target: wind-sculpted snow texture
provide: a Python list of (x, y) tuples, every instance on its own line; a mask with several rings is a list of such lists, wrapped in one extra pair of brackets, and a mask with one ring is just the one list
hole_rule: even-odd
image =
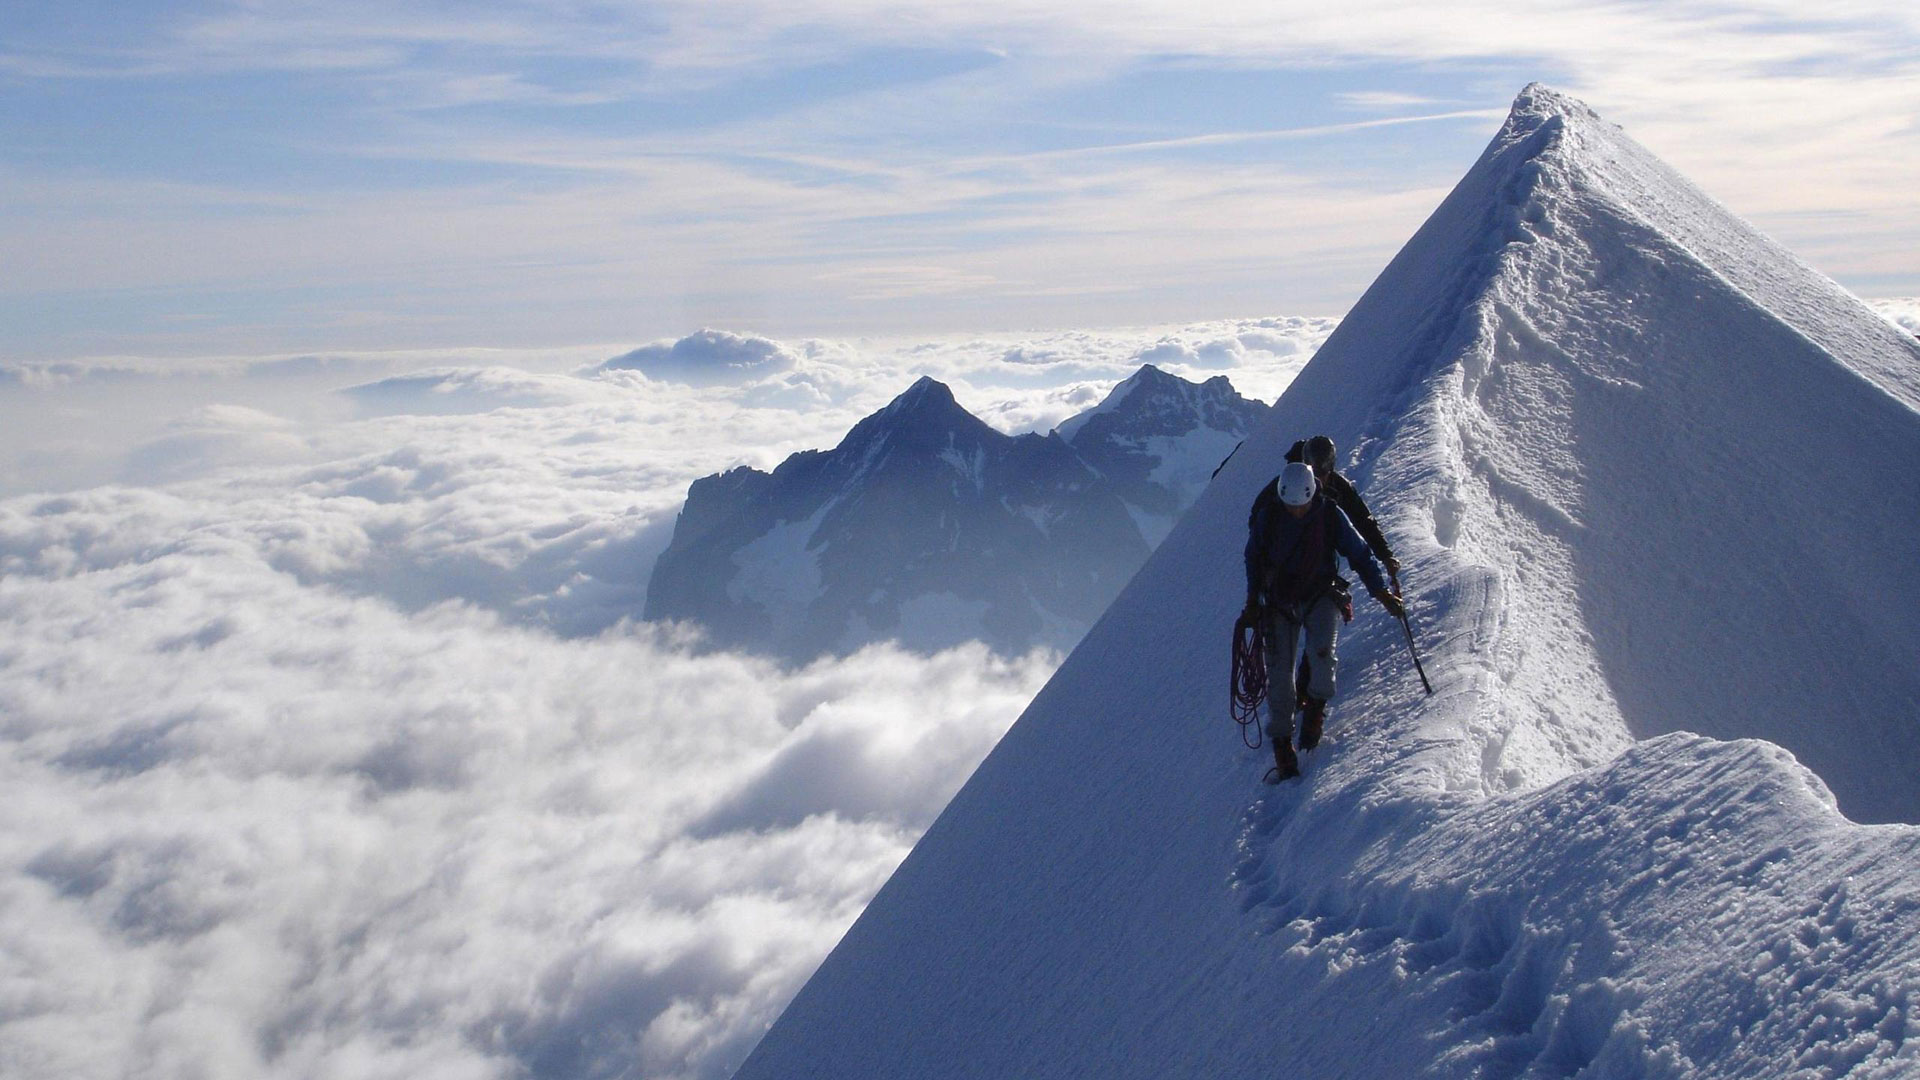
[[(1920, 974), (1920, 829), (1920, 808), (1920, 596), (1915, 589), (1920, 350), (1897, 328), (1748, 228), (1579, 103), (1537, 86), (1526, 89), (1488, 151), (1393, 262), (927, 834), (740, 1071), (739, 1077), (1836, 1077), (1899, 1077), (1920, 1073), (1920, 1048), (1905, 1042)], [(1245, 508), (1293, 440), (1316, 430), (1332, 434), (1397, 547), (1435, 695), (1422, 696), (1399, 629), (1366, 600), (1347, 634), (1329, 734), (1298, 783), (1263, 789), (1264, 754), (1243, 750), (1225, 718), (1228, 630), (1240, 602)]]

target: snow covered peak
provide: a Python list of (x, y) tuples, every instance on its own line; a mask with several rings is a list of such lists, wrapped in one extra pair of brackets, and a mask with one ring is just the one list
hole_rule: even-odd
[(697, 622), (713, 641), (803, 662), (829, 652), (845, 653), (882, 639), (929, 651), (978, 640), (1009, 656), (1040, 646), (1069, 648), (1145, 559), (1150, 547), (1123, 497), (1129, 489), (1102, 476), (1060, 439), (999, 433), (967, 412), (940, 381), (922, 377), (884, 408), (860, 421), (834, 450), (796, 453), (770, 474), (746, 468), (696, 481), (649, 583), (647, 618)]
[(1199, 385), (1168, 373), (1150, 364), (1146, 364), (1118, 385), (1099, 404), (1062, 422), (1055, 430), (1062, 438), (1078, 446), (1081, 434), (1096, 417), (1106, 417), (1097, 427), (1113, 430), (1124, 427), (1134, 428), (1136, 436), (1147, 434), (1139, 430), (1143, 425), (1155, 428), (1154, 434), (1175, 434), (1208, 425), (1222, 430), (1238, 428), (1238, 434), (1245, 435), (1244, 422), (1250, 410), (1263, 413), (1265, 407), (1239, 396), (1225, 376), (1216, 376)]
[(1150, 363), (1144, 363), (1136, 372), (1121, 383), (1120, 387), (1157, 387), (1170, 389), (1185, 386), (1194, 385), (1185, 380), (1170, 374)]
[(1177, 379), (1162, 372), (1151, 364), (1147, 364), (1117, 385), (1096, 405), (1067, 419), (1056, 427), (1055, 432), (1071, 443), (1076, 433), (1093, 417), (1116, 410), (1139, 388), (1151, 382)]
[[(1473, 168), (1389, 265), (939, 819), (737, 1075), (743, 1080), (782, 1076), (1566, 1076), (1916, 1075), (1920, 1042), (1904, 1037), (1920, 987), (1920, 852), (1913, 827), (1858, 828), (1847, 821), (1920, 822), (1920, 533), (1918, 346), (1571, 98), (1534, 85)], [(1299, 782), (1271, 790), (1225, 716), (1229, 629), (1242, 603), (1246, 509), (1296, 438), (1331, 435), (1401, 559), (1411, 619), (1437, 693), (1421, 694), (1401, 628), (1364, 600), (1343, 642), (1329, 732)]]
[(1149, 364), (1140, 368), (1093, 408), (1067, 420), (1055, 430), (1093, 468), (1116, 487), (1150, 545), (1158, 543), (1206, 485), (1222, 461), (1267, 416), (1267, 405), (1241, 397), (1223, 375), (1197, 385)]
[(1530, 122), (1535, 126), (1549, 118), (1557, 116), (1599, 120), (1598, 114), (1583, 102), (1539, 82), (1533, 82), (1523, 88), (1512, 103), (1507, 128), (1511, 130)]
[(954, 405), (955, 401), (949, 387), (930, 376), (921, 376), (889, 405), (888, 409), (912, 409), (929, 405)]
[(867, 465), (877, 464), (891, 447), (941, 448), (955, 446), (975, 447), (996, 437), (998, 433), (957, 403), (948, 386), (924, 375), (882, 409), (863, 419), (850, 430), (838, 450), (866, 455)]
[(947, 385), (929, 376), (922, 376), (875, 415), (874, 419), (880, 419), (888, 426), (896, 426), (927, 424), (944, 427), (956, 424), (981, 423), (959, 404)]
[[(1920, 591), (1897, 565), (1920, 556), (1909, 522), (1920, 519), (1920, 490), (1888, 463), (1920, 461), (1914, 426), (1920, 349), (1868, 307), (1731, 213), (1585, 105), (1538, 85), (1523, 93), (1502, 132), (1344, 320), (1277, 407), (1276, 424), (1317, 429), (1360, 451), (1356, 475), (1395, 502), (1434, 508), (1400, 523), (1474, 566), (1532, 568), (1499, 576), (1507, 622), (1537, 630), (1489, 702), (1495, 730), (1511, 730), (1494, 767), (1462, 757), (1444, 766), (1454, 780), (1500, 791), (1595, 764), (1617, 730), (1639, 737), (1683, 729), (1725, 738), (1759, 736), (1786, 746), (1824, 777), (1846, 811), (1860, 819), (1920, 821), (1920, 785), (1887, 766), (1889, 740), (1920, 761), (1920, 725), (1907, 720), (1920, 696), (1920, 671), (1898, 662), (1864, 685), (1842, 663), (1810, 669), (1806, 660), (1866, 627), (1869, 641), (1920, 641)], [(1778, 491), (1821, 491), (1835, 514), (1796, 519)], [(1764, 627), (1728, 634), (1724, 604), (1743, 612), (1794, 613)], [(1607, 691), (1566, 701), (1562, 673), (1571, 669)], [(1831, 724), (1869, 723), (1872, 738), (1831, 738)], [(1861, 577), (1895, 583), (1872, 600), (1862, 595)], [(1440, 456), (1415, 466), (1416, 446)]]

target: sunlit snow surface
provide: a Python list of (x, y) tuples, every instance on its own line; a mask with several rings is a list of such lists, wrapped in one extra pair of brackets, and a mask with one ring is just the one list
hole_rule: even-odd
[[(1291, 317), (1136, 330), (1082, 331), (923, 342), (770, 342), (717, 332), (694, 334), (658, 377), (598, 364), (626, 349), (275, 358), (184, 363), (114, 360), (0, 368), (0, 897), (0, 1077), (722, 1077), (736, 1064), (1058, 662), (1048, 653), (1006, 662), (970, 646), (927, 658), (883, 647), (795, 671), (689, 648), (677, 632), (635, 626), (651, 565), (693, 478), (745, 462), (769, 468), (794, 451), (828, 445), (923, 374), (948, 381), (965, 404), (1003, 431), (1043, 430), (1096, 402), (1150, 353), (1191, 355), (1190, 379), (1226, 372), (1247, 392), (1274, 397), (1328, 333), (1331, 319)], [(935, 599), (910, 614), (926, 621), (954, 617)], [(688, 375), (701, 362), (736, 382)]]
[[(1920, 974), (1920, 828), (1847, 821), (1920, 822), (1920, 537), (1919, 347), (1908, 334), (1750, 230), (1579, 103), (1534, 86), (1482, 159), (1367, 293), (1250, 439), (950, 805), (741, 1070), (740, 1077), (1897, 1077), (1920, 1073), (1920, 1048), (1906, 1042)], [(1400, 628), (1365, 600), (1347, 635), (1330, 732), (1299, 783), (1263, 789), (1267, 753), (1241, 749), (1226, 716), (1228, 629), (1239, 606), (1246, 507), (1292, 440), (1313, 429), (1331, 432), (1398, 547), (1434, 696), (1422, 696)]]

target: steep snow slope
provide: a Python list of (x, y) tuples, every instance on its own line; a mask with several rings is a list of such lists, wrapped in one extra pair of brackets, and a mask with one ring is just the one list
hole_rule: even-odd
[[(934, 826), (743, 1067), (740, 1077), (1905, 1076), (1920, 1071), (1920, 1046), (1905, 1042), (1920, 978), (1920, 829), (1845, 820), (1915, 820), (1920, 713), (1913, 522), (1920, 519), (1914, 343), (1699, 193), (1578, 102), (1529, 86), (1487, 152), (1381, 277)], [(1438, 693), (1421, 697), (1398, 630), (1365, 601), (1346, 638), (1336, 714), (1301, 783), (1262, 789), (1263, 755), (1242, 749), (1224, 715), (1228, 627), (1238, 606), (1245, 507), (1294, 437), (1331, 433), (1405, 558), (1410, 600)]]

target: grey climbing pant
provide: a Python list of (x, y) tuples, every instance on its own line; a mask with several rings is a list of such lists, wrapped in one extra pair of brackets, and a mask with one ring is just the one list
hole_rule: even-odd
[(1328, 702), (1336, 692), (1337, 657), (1335, 650), (1341, 616), (1340, 606), (1332, 596), (1322, 596), (1303, 606), (1305, 611), (1289, 608), (1270, 610), (1266, 638), (1266, 666), (1269, 683), (1268, 701), (1270, 717), (1267, 733), (1276, 740), (1291, 740), (1293, 726), (1292, 717), (1301, 689), (1296, 686), (1296, 664), (1303, 636), (1310, 671), (1306, 696)]

